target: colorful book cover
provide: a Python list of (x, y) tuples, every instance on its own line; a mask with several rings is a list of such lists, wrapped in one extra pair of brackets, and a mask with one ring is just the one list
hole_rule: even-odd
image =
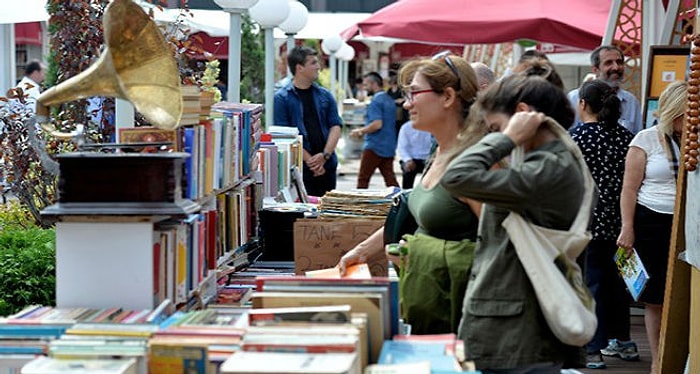
[(198, 374), (206, 374), (208, 365), (208, 349), (206, 344), (198, 344), (170, 342), (159, 342), (154, 338), (149, 344), (150, 351), (148, 363), (149, 373), (154, 374), (168, 374), (175, 373)]
[(649, 275), (638, 254), (635, 249), (628, 251), (620, 246), (614, 256), (614, 260), (621, 275), (634, 301), (638, 301), (639, 297), (644, 290), (649, 279)]

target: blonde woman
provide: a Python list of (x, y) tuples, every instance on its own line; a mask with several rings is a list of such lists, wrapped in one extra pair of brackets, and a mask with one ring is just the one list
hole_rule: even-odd
[[(645, 304), (645, 325), (652, 355), (652, 373), (657, 373), (658, 346), (671, 232), (676, 192), (676, 183), (679, 161), (679, 145), (686, 107), (687, 83), (682, 81), (675, 81), (667, 86), (659, 97), (658, 125), (640, 131), (632, 140), (626, 157), (625, 170), (620, 200), (622, 227), (616, 244), (627, 249), (635, 248), (650, 274), (650, 280), (640, 298)], [(606, 349), (601, 353), (614, 355), (617, 349), (610, 352)], [(609, 346), (622, 345), (617, 342), (611, 341)]]
[[(415, 129), (430, 132), (438, 145), (435, 155), (419, 183), (415, 186), (410, 195), (408, 205), (419, 226), (417, 231), (408, 241), (409, 254), (401, 269), (400, 296), (402, 317), (412, 328), (412, 334), (456, 333), (461, 316), (461, 306), (471, 266), (478, 224), (480, 204), (467, 199), (455, 199), (438, 183), (443, 174), (447, 164), (458, 152), (480, 139), (486, 131), (479, 123), (467, 127), (467, 118), (478, 91), (477, 77), (468, 62), (456, 55), (440, 54), (432, 58), (409, 61), (399, 72), (399, 81), (404, 85), (405, 105)], [(383, 251), (383, 227), (344, 255), (338, 264), (342, 273), (347, 266), (361, 262)]]

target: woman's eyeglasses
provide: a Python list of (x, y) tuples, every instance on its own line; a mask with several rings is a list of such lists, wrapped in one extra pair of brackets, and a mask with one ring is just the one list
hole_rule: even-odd
[(437, 54), (432, 57), (432, 60), (441, 60), (445, 62), (449, 69), (453, 72), (457, 79), (457, 88), (460, 89), (461, 87), (461, 81), (460, 76), (457, 69), (450, 59), (449, 56), (450, 52), (451, 51), (447, 50)]
[(412, 90), (404, 91), (404, 95), (403, 95), (407, 103), (413, 103), (414, 100), (417, 95), (424, 93), (433, 92), (437, 92), (433, 89), (423, 89), (421, 90)]

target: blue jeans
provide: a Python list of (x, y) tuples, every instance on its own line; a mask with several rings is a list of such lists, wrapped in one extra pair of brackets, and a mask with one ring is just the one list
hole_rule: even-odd
[(617, 247), (615, 240), (591, 240), (585, 251), (585, 281), (596, 302), (596, 315), (599, 323), (594, 337), (587, 345), (587, 353), (597, 353), (601, 349), (606, 347), (609, 339), (615, 338), (622, 341), (630, 341), (630, 313), (629, 306), (631, 298), (627, 291), (623, 281), (619, 275), (614, 260), (614, 255)]

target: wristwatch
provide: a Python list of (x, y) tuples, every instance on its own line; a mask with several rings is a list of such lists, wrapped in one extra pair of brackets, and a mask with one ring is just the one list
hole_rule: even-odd
[(327, 152), (323, 152), (323, 156), (325, 160), (329, 160), (331, 158), (332, 154)]

